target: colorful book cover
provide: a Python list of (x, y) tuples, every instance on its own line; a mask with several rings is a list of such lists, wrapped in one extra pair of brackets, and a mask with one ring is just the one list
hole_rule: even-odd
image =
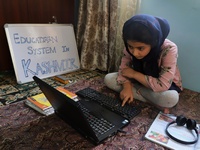
[(67, 96), (72, 99), (76, 98), (78, 96), (76, 94), (68, 90), (63, 87), (57, 87), (57, 91), (58, 90)]
[[(28, 97), (27, 100), (32, 103), (39, 108), (44, 111), (45, 110), (53, 107), (51, 105), (50, 103), (43, 93), (30, 97)], [(74, 93), (62, 87), (57, 87), (56, 89), (69, 97), (75, 101), (77, 101), (77, 95)]]
[(25, 104), (32, 108), (38, 112), (44, 115), (48, 116), (54, 113), (54, 110), (52, 106), (51, 108), (44, 110), (42, 110), (35, 105), (27, 99), (25, 102)]
[(30, 97), (27, 98), (29, 101), (42, 110), (45, 110), (52, 107), (50, 103), (47, 99), (43, 93)]

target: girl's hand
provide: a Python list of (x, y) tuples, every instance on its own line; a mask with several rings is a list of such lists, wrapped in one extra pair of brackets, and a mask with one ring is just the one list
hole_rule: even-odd
[(133, 92), (132, 89), (132, 84), (130, 83), (125, 83), (124, 86), (123, 90), (120, 92), (120, 97), (123, 102), (122, 101), (122, 106), (124, 106), (128, 101), (129, 104), (133, 102), (134, 98)]
[(121, 71), (122, 76), (132, 79), (134, 79), (141, 83), (143, 85), (148, 88), (150, 88), (150, 87), (145, 77), (145, 75), (139, 72), (134, 70), (135, 69), (130, 68), (126, 68)]
[(124, 68), (121, 72), (121, 73), (124, 77), (133, 78), (133, 75), (137, 72), (133, 69), (128, 67), (129, 68)]

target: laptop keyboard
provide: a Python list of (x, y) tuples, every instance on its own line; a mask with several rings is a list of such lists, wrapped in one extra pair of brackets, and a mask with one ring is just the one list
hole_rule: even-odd
[(88, 121), (90, 125), (93, 129), (93, 130), (97, 136), (99, 136), (105, 133), (115, 127), (114, 126), (114, 125), (105, 119), (101, 118), (98, 118), (91, 114), (90, 113), (88, 109), (83, 106), (83, 105), (79, 103), (79, 106), (83, 112)]
[(110, 110), (119, 114), (124, 117), (128, 119), (132, 119), (133, 118), (138, 114), (141, 112), (141, 108), (138, 106), (132, 106), (128, 104), (125, 104), (123, 107), (121, 106), (122, 102), (119, 98), (113, 98), (106, 95), (88, 87), (75, 93), (78, 95), (78, 96), (90, 99), (91, 100), (98, 102), (100, 105), (105, 106)]

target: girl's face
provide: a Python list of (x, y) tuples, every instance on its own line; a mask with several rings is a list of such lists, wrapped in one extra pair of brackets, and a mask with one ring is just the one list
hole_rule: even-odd
[(142, 59), (146, 56), (147, 56), (151, 49), (151, 45), (150, 45), (143, 43), (135, 41), (127, 40), (128, 49), (131, 54), (137, 59)]

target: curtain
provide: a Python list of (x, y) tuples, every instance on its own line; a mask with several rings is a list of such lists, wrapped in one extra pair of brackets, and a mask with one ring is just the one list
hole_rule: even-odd
[(78, 20), (76, 32), (77, 47), (79, 52), (80, 57), (81, 69), (92, 70), (98, 69), (102, 71), (106, 71), (110, 72), (117, 71), (119, 66), (124, 46), (122, 38), (122, 29), (124, 22), (136, 13), (139, 4), (139, 0), (79, 0)]

